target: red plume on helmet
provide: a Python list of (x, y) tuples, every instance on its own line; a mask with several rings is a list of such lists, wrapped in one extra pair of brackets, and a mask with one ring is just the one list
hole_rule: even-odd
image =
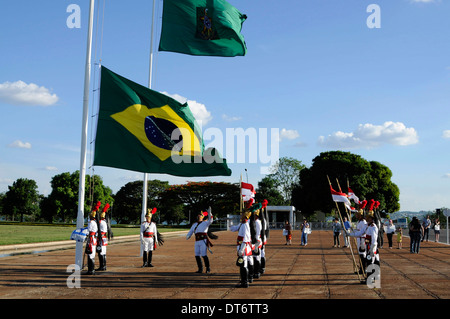
[(96, 212), (97, 211), (98, 211), (101, 205), (101, 203), (102, 202), (98, 201), (94, 209), (92, 210)]
[(375, 209), (376, 209), (380, 206), (380, 202), (379, 201), (375, 201), (374, 208)]
[(367, 200), (363, 200), (360, 204), (359, 208), (362, 209), (364, 209), (367, 204)]
[(151, 213), (152, 215), (156, 213), (157, 209), (155, 206), (151, 211)]
[(267, 198), (266, 200), (265, 198), (262, 202), (262, 209), (266, 208), (268, 204)]
[(208, 212), (207, 211), (203, 211), (205, 212), (202, 212), (203, 216), (206, 216), (204, 217), (208, 216)]
[(252, 199), (251, 197), (249, 201), (247, 201), (246, 207), (247, 209), (251, 207), (253, 205), (254, 201), (253, 197)]
[(375, 204), (374, 198), (373, 200), (372, 198), (369, 202), (369, 212), (371, 209), (372, 211)]
[(110, 205), (108, 202), (103, 209), (102, 212), (106, 212), (110, 207)]

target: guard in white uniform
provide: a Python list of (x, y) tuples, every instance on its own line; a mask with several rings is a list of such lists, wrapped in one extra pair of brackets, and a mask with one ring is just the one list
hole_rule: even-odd
[(90, 220), (88, 226), (88, 232), (89, 232), (85, 250), (85, 252), (88, 256), (88, 270), (87, 275), (95, 275), (95, 258), (97, 242), (97, 237), (98, 227), (96, 219), (96, 215), (99, 208), (101, 204), (99, 201), (96, 206), (90, 214)]
[(158, 235), (157, 228), (155, 223), (151, 221), (152, 215), (156, 212), (156, 208), (151, 209), (153, 210), (148, 209), (148, 211), (145, 216), (146, 220), (141, 225), (140, 237), (143, 253), (143, 267), (153, 267), (152, 263), (152, 253), (156, 248), (156, 244), (158, 241)]
[(97, 246), (99, 261), (99, 268), (95, 270), (98, 271), (105, 271), (106, 269), (106, 250), (108, 243), (108, 236), (107, 238), (108, 230), (108, 226), (106, 220), (105, 221), (107, 210), (109, 209), (110, 205), (107, 203), (103, 209), (102, 213), (100, 214), (99, 227), (98, 235)]
[(365, 273), (365, 270), (367, 266), (366, 252), (365, 239), (365, 235), (367, 227), (367, 223), (365, 219), (364, 218), (364, 213), (362, 209), (360, 209), (355, 215), (355, 216), (358, 220), (356, 227), (356, 230), (352, 230), (348, 235), (352, 237), (356, 237), (357, 241), (357, 246), (362, 268), (362, 270), (360, 266), (359, 272), (361, 274)]
[(260, 256), (260, 260), (259, 273), (264, 275), (266, 263), (265, 256), (265, 247), (267, 243), (268, 236), (269, 230), (268, 220), (264, 213), (266, 208), (268, 204), (268, 202), (265, 198), (262, 202), (262, 205), (259, 216), (259, 220), (261, 221), (261, 240), (262, 244)]
[(205, 212), (200, 212), (197, 216), (197, 221), (191, 227), (186, 237), (188, 241), (194, 233), (195, 237), (195, 246), (194, 244), (195, 252), (195, 257), (198, 268), (197, 273), (203, 273), (202, 257), (205, 264), (206, 273), (210, 273), (210, 264), (209, 259), (207, 255), (208, 248), (212, 246), (212, 245), (208, 237), (208, 230), (213, 221), (213, 217), (211, 213)]
[(249, 280), (248, 276), (249, 272), (249, 264), (253, 261), (252, 254), (252, 250), (251, 235), (249, 219), (251, 215), (251, 212), (247, 210), (242, 213), (241, 222), (237, 225), (231, 226), (230, 230), (234, 232), (238, 231), (237, 244), (237, 253), (238, 257), (236, 263), (236, 265), (240, 267), (240, 283), (235, 287), (242, 288), (247, 288), (249, 284)]
[[(368, 226), (367, 227), (365, 237), (366, 255), (367, 263), (367, 267), (371, 265), (371, 264), (375, 265), (380, 266), (380, 258), (378, 248), (378, 237), (379, 231), (377, 226), (375, 222), (374, 213), (371, 209), (366, 217)], [(370, 272), (366, 271), (368, 279), (370, 275), (375, 272), (374, 266)]]
[(257, 208), (253, 213), (255, 226), (255, 236), (256, 242), (254, 246), (253, 253), (253, 264), (254, 262), (253, 278), (257, 279), (260, 278), (261, 272), (261, 256), (263, 245), (262, 239), (261, 236), (262, 230), (262, 226), (261, 221), (259, 217), (261, 212), (261, 208)]

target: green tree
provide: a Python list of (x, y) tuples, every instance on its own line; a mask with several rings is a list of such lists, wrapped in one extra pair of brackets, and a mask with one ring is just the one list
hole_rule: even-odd
[(313, 159), (311, 167), (300, 170), (300, 181), (293, 191), (294, 206), (301, 211), (304, 216), (311, 216), (317, 211), (321, 211), (327, 213), (332, 212), (337, 207), (331, 198), (330, 187), (327, 178), (328, 175), (335, 190), (339, 190), (337, 183), (338, 180), (342, 190), (347, 194), (347, 180), (351, 188), (360, 199), (374, 199), (380, 202), (379, 210), (385, 213), (399, 211), (399, 188), (391, 181), (392, 173), (389, 168), (382, 164), (374, 161), (370, 162), (358, 155), (347, 152), (336, 151), (322, 153)]
[(284, 199), (277, 187), (276, 181), (269, 176), (265, 176), (262, 180), (258, 182), (258, 186), (256, 190), (255, 198), (256, 202), (262, 202), (266, 198), (269, 204), (269, 205), (276, 206), (281, 206), (285, 204)]
[(299, 173), (306, 167), (298, 160), (293, 158), (287, 157), (281, 157), (277, 162), (277, 163), (270, 168), (270, 173), (267, 177), (272, 180), (274, 185), (278, 189), (284, 200), (284, 205), (292, 205), (292, 192), (295, 187), (299, 182)]
[(37, 184), (34, 180), (23, 178), (19, 178), (14, 182), (12, 186), (8, 186), (8, 190), (5, 195), (4, 204), (4, 210), (7, 215), (11, 216), (12, 220), (14, 220), (16, 216), (20, 215), (20, 221), (24, 221), (24, 215), (29, 215), (36, 214), (39, 208), (39, 196)]
[[(134, 224), (135, 223), (140, 223), (141, 219), (142, 211), (143, 181), (134, 181), (126, 184), (115, 194), (114, 218), (119, 224), (124, 223)], [(161, 205), (161, 193), (170, 186), (167, 181), (154, 180), (149, 180), (147, 188), (147, 207), (152, 210), (153, 206), (157, 208), (157, 218), (162, 217), (165, 211)], [(167, 205), (166, 208), (171, 205)]]
[(227, 214), (239, 212), (239, 207), (240, 191), (238, 183), (234, 184), (222, 182), (211, 182), (188, 182), (187, 184), (173, 185), (164, 192), (163, 197), (167, 200), (171, 200), (175, 203), (184, 205), (186, 214), (187, 216), (191, 211), (191, 223), (192, 219), (193, 213), (195, 217), (200, 211), (203, 211), (211, 207), (213, 215), (217, 217), (226, 217)]
[[(56, 220), (68, 222), (77, 219), (78, 209), (79, 177), (79, 170), (72, 173), (66, 172), (54, 176), (51, 181), (52, 191), (41, 203), (41, 216), (50, 223)], [(87, 175), (85, 181), (85, 193), (84, 206), (85, 218), (90, 213), (91, 209), (99, 200), (104, 206), (107, 202), (112, 206), (114, 200), (112, 196), (112, 190), (108, 187), (104, 186), (102, 178), (97, 175), (91, 176)]]

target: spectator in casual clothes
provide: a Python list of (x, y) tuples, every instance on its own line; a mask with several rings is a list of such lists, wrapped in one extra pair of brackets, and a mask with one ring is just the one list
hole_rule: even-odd
[(389, 249), (392, 249), (393, 241), (393, 236), (395, 232), (395, 225), (394, 225), (392, 220), (389, 220), (389, 223), (387, 227), (386, 228), (386, 233), (388, 240)]
[(349, 233), (351, 229), (351, 225), (347, 218), (348, 217), (344, 217), (344, 228), (346, 231), (344, 233), (344, 239), (345, 243), (344, 248), (346, 248), (350, 246), (350, 242), (348, 234)]
[(436, 218), (434, 225), (435, 241), (438, 242), (439, 242), (440, 230), (440, 223), (439, 218)]
[(431, 225), (431, 221), (429, 215), (427, 215), (423, 222), (422, 227), (423, 225), (423, 236), (421, 241), (423, 242), (426, 236), (426, 240), (428, 243), (429, 234), (429, 230)]
[(411, 241), (410, 244), (410, 252), (413, 253), (419, 253), (420, 248), (421, 236), (423, 236), (424, 229), (417, 217), (413, 217), (413, 218), (409, 226), (409, 232)]
[(341, 228), (342, 228), (340, 223), (339, 222), (338, 218), (335, 218), (333, 222), (332, 229), (333, 229), (334, 239), (334, 246), (332, 247), (340, 247), (340, 236)]

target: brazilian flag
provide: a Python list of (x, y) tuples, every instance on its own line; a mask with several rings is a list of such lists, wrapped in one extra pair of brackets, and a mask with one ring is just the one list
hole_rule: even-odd
[(244, 38), (241, 33), (242, 26), (247, 17), (246, 15), (241, 13), (234, 7), (225, 0), (164, 0), (163, 5), (162, 25), (159, 51), (168, 51), (192, 55), (213, 56), (224, 56), (228, 57), (237, 56), (244, 56), (247, 50)]
[(182, 104), (167, 96), (131, 81), (117, 74), (102, 66), (101, 70), (100, 103), (95, 145), (94, 165), (112, 167), (147, 173), (161, 173), (179, 176), (191, 177), (196, 176), (230, 176), (231, 172), (226, 162), (213, 147), (205, 150), (201, 132), (187, 103)]

